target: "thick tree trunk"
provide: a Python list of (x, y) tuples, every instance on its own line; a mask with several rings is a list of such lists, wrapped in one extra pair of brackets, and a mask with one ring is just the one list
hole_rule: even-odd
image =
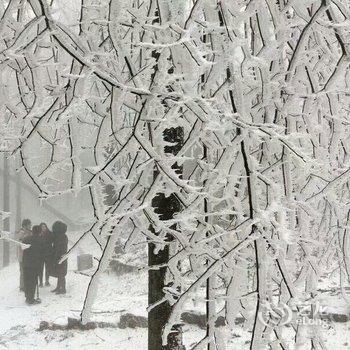
[[(167, 321), (171, 311), (171, 308), (169, 304), (164, 302), (152, 309), (148, 315), (148, 350), (162, 350), (162, 330), (164, 325)], [(167, 267), (162, 267), (158, 269), (150, 269), (148, 275), (149, 282), (148, 284), (149, 288), (148, 293), (148, 304), (151, 305), (162, 299), (164, 296), (163, 288), (166, 275)], [(169, 258), (169, 247), (167, 246), (162, 250), (154, 254), (155, 245), (151, 242), (148, 247), (148, 267), (152, 266), (166, 264)]]
[[(177, 326), (173, 328), (173, 332), (168, 337), (167, 345), (162, 346), (162, 334), (163, 328), (169, 318), (171, 311), (171, 307), (166, 301), (150, 309), (148, 317), (148, 350), (181, 350), (185, 348), (182, 345), (181, 327)], [(170, 256), (169, 245), (172, 239), (171, 237), (167, 237), (168, 244), (161, 250), (155, 252), (155, 244), (150, 242), (148, 248), (149, 283), (148, 296), (148, 304), (151, 305), (163, 299), (165, 295), (163, 289), (166, 284), (166, 277), (167, 265)], [(159, 193), (152, 199), (152, 205), (155, 211), (159, 216), (160, 220), (168, 220), (173, 218), (175, 214), (181, 210), (181, 205), (175, 194), (171, 194), (168, 198), (163, 193)], [(165, 141), (177, 144), (165, 147), (165, 153), (171, 153), (175, 155), (181, 149), (183, 141), (183, 130), (181, 127), (165, 129), (163, 136)], [(175, 164), (172, 166), (180, 175), (182, 172), (182, 168)], [(156, 234), (157, 234), (152, 227), (151, 229)]]

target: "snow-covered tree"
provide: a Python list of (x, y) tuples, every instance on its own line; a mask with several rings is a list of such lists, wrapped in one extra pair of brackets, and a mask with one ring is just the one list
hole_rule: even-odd
[[(207, 304), (208, 330), (198, 345), (208, 344), (209, 349), (224, 348), (227, 341), (221, 327), (217, 327), (217, 316), (224, 316), (227, 330), (234, 329), (236, 316), (242, 315), (252, 335), (250, 349), (289, 348), (291, 343), (309, 342), (314, 349), (322, 348), (322, 337), (315, 328), (309, 339), (303, 335), (303, 328), (293, 323), (291, 332), (284, 325), (260, 321), (267, 307), (282, 305), (297, 309), (304, 301), (317, 301), (318, 279), (335, 269), (349, 281), (350, 259), (349, 212), (349, 61), (348, 56), (349, 0), (288, 1), (284, 0), (175, 0), (170, 1), (134, 0), (87, 0), (77, 1), (14, 0), (4, 3), (0, 25), (1, 105), (1, 148), (35, 184), (42, 200), (64, 194), (88, 193), (94, 211), (90, 226), (72, 249), (90, 234), (101, 248), (101, 257), (88, 289), (82, 315), (84, 323), (89, 317), (98, 282), (112, 255), (118, 236), (126, 237), (126, 249), (136, 243), (150, 244), (155, 256), (166, 253), (166, 265), (148, 266), (163, 271), (163, 299), (149, 306), (150, 312), (163, 303), (172, 312), (163, 331), (163, 345), (192, 298)], [(170, 204), (176, 206), (169, 217), (160, 211)], [(157, 198), (168, 199), (165, 206)]]

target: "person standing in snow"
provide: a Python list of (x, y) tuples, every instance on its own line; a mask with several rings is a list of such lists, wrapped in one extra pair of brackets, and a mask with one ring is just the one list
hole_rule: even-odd
[(49, 274), (57, 278), (57, 287), (51, 292), (55, 292), (57, 294), (66, 294), (66, 282), (65, 277), (67, 273), (67, 260), (64, 260), (61, 264), (59, 261), (63, 255), (67, 252), (68, 246), (68, 238), (66, 234), (67, 229), (67, 225), (61, 221), (57, 221), (52, 225), (53, 241), (53, 265), (52, 272)]
[[(22, 226), (20, 230), (16, 233), (16, 240), (21, 241), (25, 238), (30, 236), (32, 235), (31, 228), (32, 225), (30, 220), (25, 218), (22, 222)], [(17, 257), (19, 262), (20, 280), (20, 291), (24, 291), (23, 267), (23, 250), (21, 246), (19, 245), (17, 249)]]
[(43, 262), (39, 276), (39, 280), (40, 282), (39, 286), (43, 288), (43, 282), (44, 266), (45, 268), (45, 286), (50, 286), (49, 279), (49, 274), (50, 266), (52, 262), (52, 255), (53, 251), (52, 246), (53, 240), (53, 236), (51, 232), (48, 228), (46, 224), (47, 223), (41, 223), (40, 226), (41, 231), (40, 232), (40, 237), (42, 241), (44, 250)]
[(23, 266), (23, 272), (25, 295), (26, 299), (26, 303), (30, 305), (40, 303), (40, 301), (35, 299), (35, 291), (38, 283), (38, 279), (41, 267), (43, 262), (44, 250), (42, 240), (40, 237), (40, 225), (35, 225), (37, 226), (33, 226), (32, 235), (24, 238), (20, 241), (31, 246), (28, 248), (24, 249), (22, 262)]

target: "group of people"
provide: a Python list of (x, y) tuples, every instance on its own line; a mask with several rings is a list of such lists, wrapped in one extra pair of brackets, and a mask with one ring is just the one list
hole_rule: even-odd
[(25, 245), (18, 246), (18, 256), (20, 271), (20, 290), (25, 293), (26, 303), (30, 305), (40, 303), (40, 299), (34, 296), (39, 287), (43, 287), (44, 267), (45, 269), (45, 286), (50, 286), (49, 278), (52, 276), (57, 278), (57, 286), (52, 292), (59, 294), (66, 294), (66, 284), (65, 277), (67, 273), (67, 260), (60, 262), (61, 257), (67, 252), (68, 243), (68, 239), (66, 234), (67, 230), (67, 225), (61, 221), (57, 221), (53, 224), (51, 232), (45, 223), (33, 226), (29, 219), (22, 220), (22, 227), (17, 233), (17, 240)]

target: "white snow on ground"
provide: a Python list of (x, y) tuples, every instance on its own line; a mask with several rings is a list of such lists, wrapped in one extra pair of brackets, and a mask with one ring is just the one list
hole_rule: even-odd
[[(86, 331), (37, 331), (40, 322), (44, 320), (61, 324), (67, 324), (67, 317), (78, 318), (84, 299), (86, 289), (90, 278), (74, 272), (76, 265), (76, 256), (72, 255), (69, 260), (69, 269), (67, 277), (67, 295), (56, 295), (50, 292), (55, 286), (56, 279), (51, 279), (52, 286), (40, 288), (40, 297), (42, 301), (41, 305), (27, 306), (24, 301), (24, 295), (18, 289), (18, 264), (14, 263), (0, 271), (0, 349), (28, 350), (37, 349), (88, 349), (147, 350), (147, 329), (143, 328), (134, 329), (102, 328)], [(147, 298), (147, 273), (144, 271), (121, 276), (105, 273), (93, 310), (94, 314), (93, 321), (102, 321), (117, 324), (121, 315), (127, 312), (139, 315), (146, 316)], [(323, 331), (322, 335), (327, 349), (336, 350), (350, 349), (350, 322), (333, 324)], [(250, 333), (238, 327), (232, 332), (222, 327), (221, 340), (229, 339), (226, 350), (241, 349), (249, 349), (249, 340)], [(204, 336), (205, 331), (196, 326), (185, 325), (183, 329), (186, 349), (192, 349), (193, 345)], [(332, 297), (328, 295), (333, 308), (343, 303), (340, 296)], [(196, 303), (190, 302), (188, 308), (193, 310), (197, 309)], [(309, 345), (298, 347), (298, 350), (309, 349)], [(296, 349), (292, 344), (289, 349)]]
[[(55, 287), (40, 288), (41, 305), (27, 306), (24, 301), (24, 295), (18, 291), (18, 269), (17, 264), (13, 264), (0, 271), (1, 288), (0, 303), (0, 349), (76, 349), (80, 348), (87, 349), (108, 349), (106, 348), (125, 350), (138, 348), (142, 350), (147, 342), (147, 333), (145, 329), (99, 329), (88, 331), (48, 331), (38, 332), (37, 328), (42, 320), (58, 323), (66, 324), (68, 317), (79, 317), (79, 312), (82, 305), (89, 278), (85, 276), (77, 274), (70, 270), (67, 277), (67, 295), (55, 295), (49, 291)], [(126, 311), (138, 314), (145, 314), (147, 296), (142, 289), (146, 285), (145, 276), (139, 276), (125, 277), (118, 282), (118, 277), (106, 274), (100, 297), (94, 308), (95, 315), (94, 320), (117, 323), (121, 313)], [(135, 278), (140, 282), (135, 285)]]
[[(73, 256), (68, 263), (69, 269), (67, 277), (67, 295), (56, 295), (50, 292), (55, 286), (40, 288), (41, 305), (27, 306), (24, 301), (24, 295), (18, 289), (18, 265), (14, 263), (0, 271), (1, 290), (0, 297), (0, 349), (23, 349), (27, 350), (36, 349), (96, 349), (141, 350), (147, 348), (147, 329), (141, 328), (135, 329), (103, 328), (87, 331), (37, 331), (41, 321), (55, 322), (63, 325), (67, 323), (67, 317), (79, 317), (80, 309), (82, 305), (89, 278), (74, 272), (76, 257)], [(120, 276), (106, 273), (95, 304), (93, 309), (94, 313), (93, 321), (102, 321), (117, 324), (122, 313), (128, 312), (137, 315), (146, 316), (147, 298), (147, 274), (142, 272)], [(205, 335), (205, 331), (195, 326), (184, 326), (184, 341), (189, 349)], [(242, 337), (244, 332), (239, 329), (235, 333), (235, 346), (239, 345), (243, 349), (247, 338)], [(57, 280), (51, 279), (52, 283)]]
[[(79, 317), (79, 312), (82, 305), (89, 278), (69, 270), (67, 277), (67, 295), (56, 295), (50, 292), (55, 286), (40, 288), (40, 297), (42, 301), (41, 305), (27, 306), (24, 301), (24, 295), (18, 291), (18, 264), (13, 264), (0, 271), (0, 280), (2, 281), (0, 297), (0, 349), (18, 349), (22, 350), (41, 349), (96, 349), (141, 350), (147, 348), (147, 330), (143, 328), (133, 329), (119, 329), (103, 328), (87, 331), (37, 331), (40, 321), (44, 320), (66, 325), (67, 317)], [(94, 307), (94, 321), (100, 321), (118, 323), (121, 314), (127, 312), (139, 315), (146, 316), (147, 298), (147, 275), (144, 271), (136, 274), (126, 275), (119, 277), (112, 274), (106, 274)], [(195, 326), (185, 326), (184, 331), (184, 341), (188, 345), (187, 350), (197, 340), (204, 336), (204, 331)], [(235, 345), (243, 349), (246, 338), (233, 338)], [(242, 335), (242, 331), (238, 329), (235, 336)]]

